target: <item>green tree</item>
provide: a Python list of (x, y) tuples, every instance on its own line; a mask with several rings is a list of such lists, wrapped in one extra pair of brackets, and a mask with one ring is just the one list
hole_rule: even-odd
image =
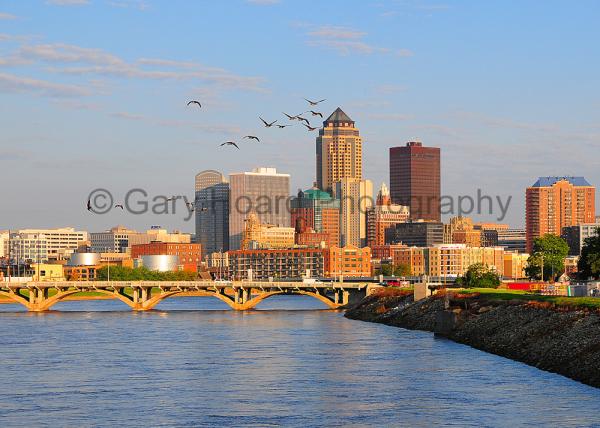
[(586, 280), (590, 278), (596, 279), (600, 279), (600, 228), (596, 228), (595, 235), (585, 239), (580, 258), (578, 262), (578, 269), (580, 278)]
[(534, 240), (532, 253), (528, 259), (528, 266), (526, 269), (526, 275), (532, 279), (542, 279), (542, 275), (541, 271), (543, 265), (543, 280), (555, 280), (564, 273), (564, 261), (568, 254), (569, 248), (567, 242), (560, 237), (552, 234), (547, 234)]
[[(196, 272), (184, 271), (174, 271), (164, 272), (152, 271), (144, 267), (135, 268), (131, 268), (119, 266), (110, 266), (110, 280), (119, 281), (192, 281), (197, 279), (197, 275)], [(105, 266), (97, 270), (96, 274), (97, 280), (105, 281), (108, 280), (108, 274), (109, 268)]]
[(392, 266), (389, 264), (382, 264), (376, 271), (376, 275), (391, 276), (392, 276), (393, 270)]
[(409, 265), (403, 264), (394, 267), (394, 275), (397, 276), (403, 277), (408, 276), (411, 274), (411, 270)]
[(462, 287), (470, 288), (474, 287), (481, 288), (495, 288), (499, 286), (501, 282), (499, 275), (488, 266), (481, 263), (475, 263), (468, 268), (464, 276), (457, 278), (456, 284)]

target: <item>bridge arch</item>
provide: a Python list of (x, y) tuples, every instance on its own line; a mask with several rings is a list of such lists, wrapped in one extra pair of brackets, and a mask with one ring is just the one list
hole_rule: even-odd
[[(37, 311), (47, 311), (53, 306), (61, 301), (63, 301), (66, 297), (82, 292), (82, 290), (74, 289), (70, 289), (65, 291), (60, 291), (51, 297), (45, 300), (40, 304), (35, 306), (32, 310)], [(136, 306), (133, 301), (115, 291), (106, 290), (102, 289), (94, 289), (93, 292), (96, 292), (110, 296), (121, 301), (131, 308), (136, 310)]]
[(0, 295), (8, 298), (14, 302), (20, 304), (24, 306), (28, 309), (30, 309), (31, 305), (29, 301), (25, 298), (21, 296), (14, 293), (4, 291), (0, 291)]
[(292, 290), (282, 291), (278, 290), (276, 291), (263, 292), (253, 297), (243, 304), (243, 310), (247, 310), (255, 308), (259, 303), (268, 298), (277, 295), (304, 295), (312, 297), (320, 301), (326, 305), (331, 309), (339, 308), (341, 304), (336, 303), (325, 295), (310, 291), (306, 290)]
[(143, 305), (143, 310), (148, 310), (152, 309), (161, 302), (167, 298), (175, 296), (179, 294), (184, 294), (185, 296), (196, 297), (215, 297), (227, 304), (227, 305), (233, 309), (236, 309), (236, 305), (233, 299), (226, 295), (217, 292), (200, 290), (193, 291), (177, 290), (168, 291), (162, 292), (153, 296), (147, 301)]

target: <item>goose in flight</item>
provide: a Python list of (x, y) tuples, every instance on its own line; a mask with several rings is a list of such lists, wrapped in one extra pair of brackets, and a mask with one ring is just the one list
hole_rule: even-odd
[(266, 122), (263, 118), (259, 117), (260, 120), (264, 123), (265, 127), (271, 127), (278, 121), (276, 120), (270, 123)]
[(260, 139), (258, 137), (251, 135), (247, 135), (242, 138), (244, 139), (248, 139), (257, 140), (255, 141), (260, 142)]
[(286, 127), (293, 126), (291, 125), (283, 125), (277, 124), (276, 126), (281, 129), (285, 128)]
[(311, 106), (315, 106), (324, 101), (326, 101), (326, 99), (322, 99), (318, 101), (312, 101), (308, 99), (304, 98), (304, 100), (306, 100)]
[(239, 151), (239, 149), (238, 145), (234, 142), (230, 141), (226, 141), (228, 142), (225, 142), (219, 145), (222, 146), (227, 146), (225, 145), (233, 146), (237, 148)]
[(320, 128), (317, 127), (313, 127), (309, 125), (305, 124), (303, 124), (309, 131), (313, 131)]
[(188, 106), (192, 104), (196, 104), (197, 106), (201, 108), (202, 107), (200, 102), (196, 100), (192, 100), (188, 102), (187, 105)]
[(311, 110), (310, 110), (306, 112), (310, 112), (313, 116), (318, 116), (322, 118), (323, 118), (323, 114), (322, 113)]
[(298, 120), (298, 116), (296, 116), (288, 115), (287, 113), (283, 112), (282, 113), (290, 120)]

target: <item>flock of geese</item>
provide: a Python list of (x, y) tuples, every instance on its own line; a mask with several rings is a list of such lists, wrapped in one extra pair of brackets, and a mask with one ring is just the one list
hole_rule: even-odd
[[(310, 109), (302, 113), (295, 115), (290, 115), (284, 112), (283, 113), (289, 121), (297, 121), (306, 127), (309, 132), (311, 132), (321, 128), (312, 126), (311, 127), (310, 121), (301, 115), (309, 113), (314, 117), (319, 116), (322, 120), (323, 116), (323, 113)], [(260, 120), (266, 128), (276, 127), (280, 129), (292, 126), (291, 124), (279, 124), (276, 120), (269, 122), (259, 116)], [(325, 99), (314, 101), (304, 98), (304, 99), (312, 108), (327, 100)], [(240, 150), (240, 148), (235, 141), (227, 141), (219, 145), (222, 146), (231, 146)], [(196, 106), (199, 108), (203, 108), (199, 100), (190, 100), (187, 104), (187, 106)], [(95, 212), (91, 199), (87, 199), (87, 211), (91, 212)], [(194, 212), (195, 208), (194, 202), (186, 202), (186, 206), (190, 212)], [(260, 142), (259, 137), (252, 135), (245, 135), (242, 139), (254, 140)], [(117, 204), (113, 207), (124, 210), (124, 204)], [(173, 197), (174, 198), (167, 198), (166, 202), (173, 201), (177, 198)], [(202, 211), (209, 210), (205, 207), (199, 207), (198, 209)]]
[[(308, 119), (307, 119), (301, 115), (309, 113), (314, 117), (317, 116), (323, 119), (323, 113), (311, 109), (296, 115), (291, 115), (284, 112), (283, 113), (289, 121), (297, 121), (306, 127), (309, 132), (311, 132), (320, 129), (319, 127), (312, 126)], [(293, 125), (290, 124), (279, 124), (277, 120), (270, 122), (259, 116), (260, 121), (263, 123), (264, 127), (269, 128), (275, 127), (282, 129)], [(315, 101), (304, 98), (305, 101), (312, 107), (316, 106), (322, 102), (326, 101), (326, 99)], [(241, 149), (235, 141), (227, 141), (220, 144), (221, 147), (226, 146), (230, 146)], [(200, 102), (196, 100), (191, 100), (186, 104), (189, 106), (197, 105), (199, 109), (203, 107)], [(245, 135), (242, 139), (254, 140), (260, 142), (259, 137), (252, 135)]]

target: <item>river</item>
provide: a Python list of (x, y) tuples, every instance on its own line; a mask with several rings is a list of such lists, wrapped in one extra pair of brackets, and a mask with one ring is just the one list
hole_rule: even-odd
[(0, 373), (0, 427), (69, 426), (304, 426), (418, 426), (445, 425), (468, 426), (590, 426), (600, 424), (600, 391), (577, 382), (421, 332), (345, 319), (341, 312), (323, 310), (320, 303), (306, 296), (278, 296), (265, 301), (253, 312), (233, 312), (215, 298), (169, 298), (151, 312), (135, 313), (117, 301), (83, 301), (58, 303), (52, 312), (39, 314), (20, 312), (16, 305), (0, 305), (2, 369)]

